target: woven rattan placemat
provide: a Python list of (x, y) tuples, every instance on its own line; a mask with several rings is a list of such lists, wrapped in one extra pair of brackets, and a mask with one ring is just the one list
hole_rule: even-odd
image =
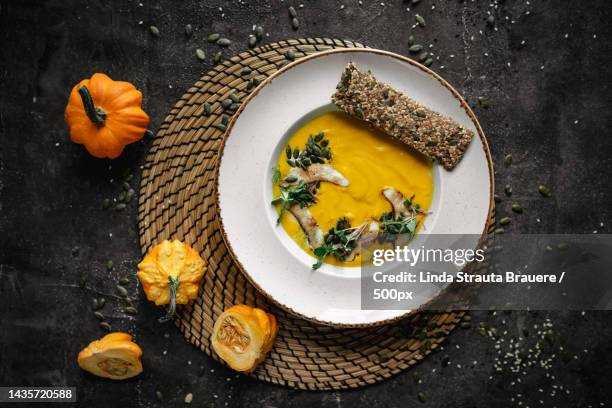
[[(192, 245), (209, 264), (198, 299), (178, 312), (176, 323), (188, 341), (218, 360), (211, 348), (210, 336), (215, 319), (230, 305), (242, 303), (261, 307), (277, 315), (279, 331), (274, 347), (266, 359), (252, 375), (261, 380), (302, 389), (321, 390), (355, 388), (383, 380), (417, 363), (437, 347), (460, 321), (463, 313), (420, 313), (398, 322), (380, 327), (360, 329), (337, 329), (310, 322), (294, 316), (270, 304), (247, 280), (232, 261), (222, 239), (215, 209), (214, 180), (218, 149), (223, 137), (221, 122), (222, 109), (219, 104), (234, 90), (242, 99), (251, 91), (246, 88), (252, 76), (261, 80), (275, 72), (287, 61), (285, 53), (291, 48), (296, 58), (334, 48), (364, 47), (363, 45), (346, 40), (311, 38), (283, 41), (241, 53), (215, 67), (192, 86), (173, 107), (155, 137), (145, 162), (142, 178), (138, 213), (141, 246), (143, 254), (163, 239), (180, 239)], [(211, 106), (211, 114), (206, 114), (205, 101)]]

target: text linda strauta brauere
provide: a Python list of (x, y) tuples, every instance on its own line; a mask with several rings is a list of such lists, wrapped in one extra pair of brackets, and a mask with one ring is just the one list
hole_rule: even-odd
[(490, 272), (479, 274), (474, 274), (460, 270), (431, 272), (427, 270), (419, 270), (420, 264), (436, 264), (445, 265), (452, 264), (459, 268), (474, 262), (479, 263), (485, 261), (485, 249), (465, 249), (411, 248), (398, 246), (394, 249), (376, 249), (371, 252), (372, 264), (376, 267), (382, 267), (389, 263), (404, 264), (415, 270), (409, 271), (386, 271), (377, 271), (372, 274), (372, 280), (376, 283), (562, 283), (565, 273), (555, 274), (522, 273), (517, 271)]

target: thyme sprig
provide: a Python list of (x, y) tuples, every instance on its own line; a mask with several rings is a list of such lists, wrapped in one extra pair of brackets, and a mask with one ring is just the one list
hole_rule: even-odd
[(303, 180), (299, 180), (297, 184), (289, 185), (284, 185), (280, 184), (280, 172), (275, 168), (273, 178), (274, 183), (279, 184), (280, 194), (272, 200), (272, 204), (276, 205), (276, 204), (280, 205), (279, 215), (277, 219), (277, 224), (279, 224), (284, 214), (292, 205), (297, 204), (302, 208), (308, 207), (315, 203), (316, 199), (315, 195), (316, 191), (316, 186), (312, 184), (306, 184)]
[(344, 217), (338, 220), (335, 227), (331, 228), (324, 238), (324, 243), (313, 251), (314, 254), (317, 258), (317, 262), (311, 266), (315, 270), (322, 266), (323, 261), (328, 255), (332, 255), (337, 259), (341, 261), (345, 261), (347, 257), (352, 253), (357, 245), (358, 240), (368, 225), (365, 223), (357, 227), (351, 227), (350, 221)]

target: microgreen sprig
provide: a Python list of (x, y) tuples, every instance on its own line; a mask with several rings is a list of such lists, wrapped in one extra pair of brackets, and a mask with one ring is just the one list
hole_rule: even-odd
[[(284, 214), (292, 205), (297, 204), (302, 208), (308, 207), (316, 202), (315, 191), (316, 193), (315, 186), (307, 184), (302, 180), (299, 180), (297, 184), (293, 185), (285, 186), (279, 184), (280, 194), (272, 200), (272, 204), (278, 204), (281, 206), (277, 220), (277, 224), (279, 224)], [(278, 184), (280, 180), (280, 175), (279, 177), (275, 171), (274, 178), (276, 183)]]
[(317, 262), (313, 264), (312, 269), (317, 269), (321, 267), (324, 259), (329, 255), (333, 255), (337, 259), (341, 261), (345, 261), (348, 255), (352, 253), (356, 246), (359, 238), (367, 226), (366, 222), (358, 227), (351, 227), (350, 221), (344, 217), (337, 220), (336, 226), (329, 230), (324, 239), (324, 243), (313, 251), (314, 254), (317, 258)]

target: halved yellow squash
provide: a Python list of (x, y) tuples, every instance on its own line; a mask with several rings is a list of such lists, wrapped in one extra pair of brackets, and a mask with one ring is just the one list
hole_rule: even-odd
[(79, 353), (77, 360), (80, 367), (85, 370), (97, 376), (118, 380), (130, 378), (135, 376), (141, 373), (143, 369), (141, 361), (142, 351), (140, 347), (132, 341), (132, 337), (129, 334), (121, 332), (115, 332), (109, 334), (98, 340), (93, 341)]
[(232, 369), (242, 372), (249, 372), (253, 371), (271, 349), (278, 330), (276, 319), (273, 315), (262, 310), (245, 305), (235, 305), (224, 311), (215, 322), (212, 335), (212, 346), (215, 351)]

